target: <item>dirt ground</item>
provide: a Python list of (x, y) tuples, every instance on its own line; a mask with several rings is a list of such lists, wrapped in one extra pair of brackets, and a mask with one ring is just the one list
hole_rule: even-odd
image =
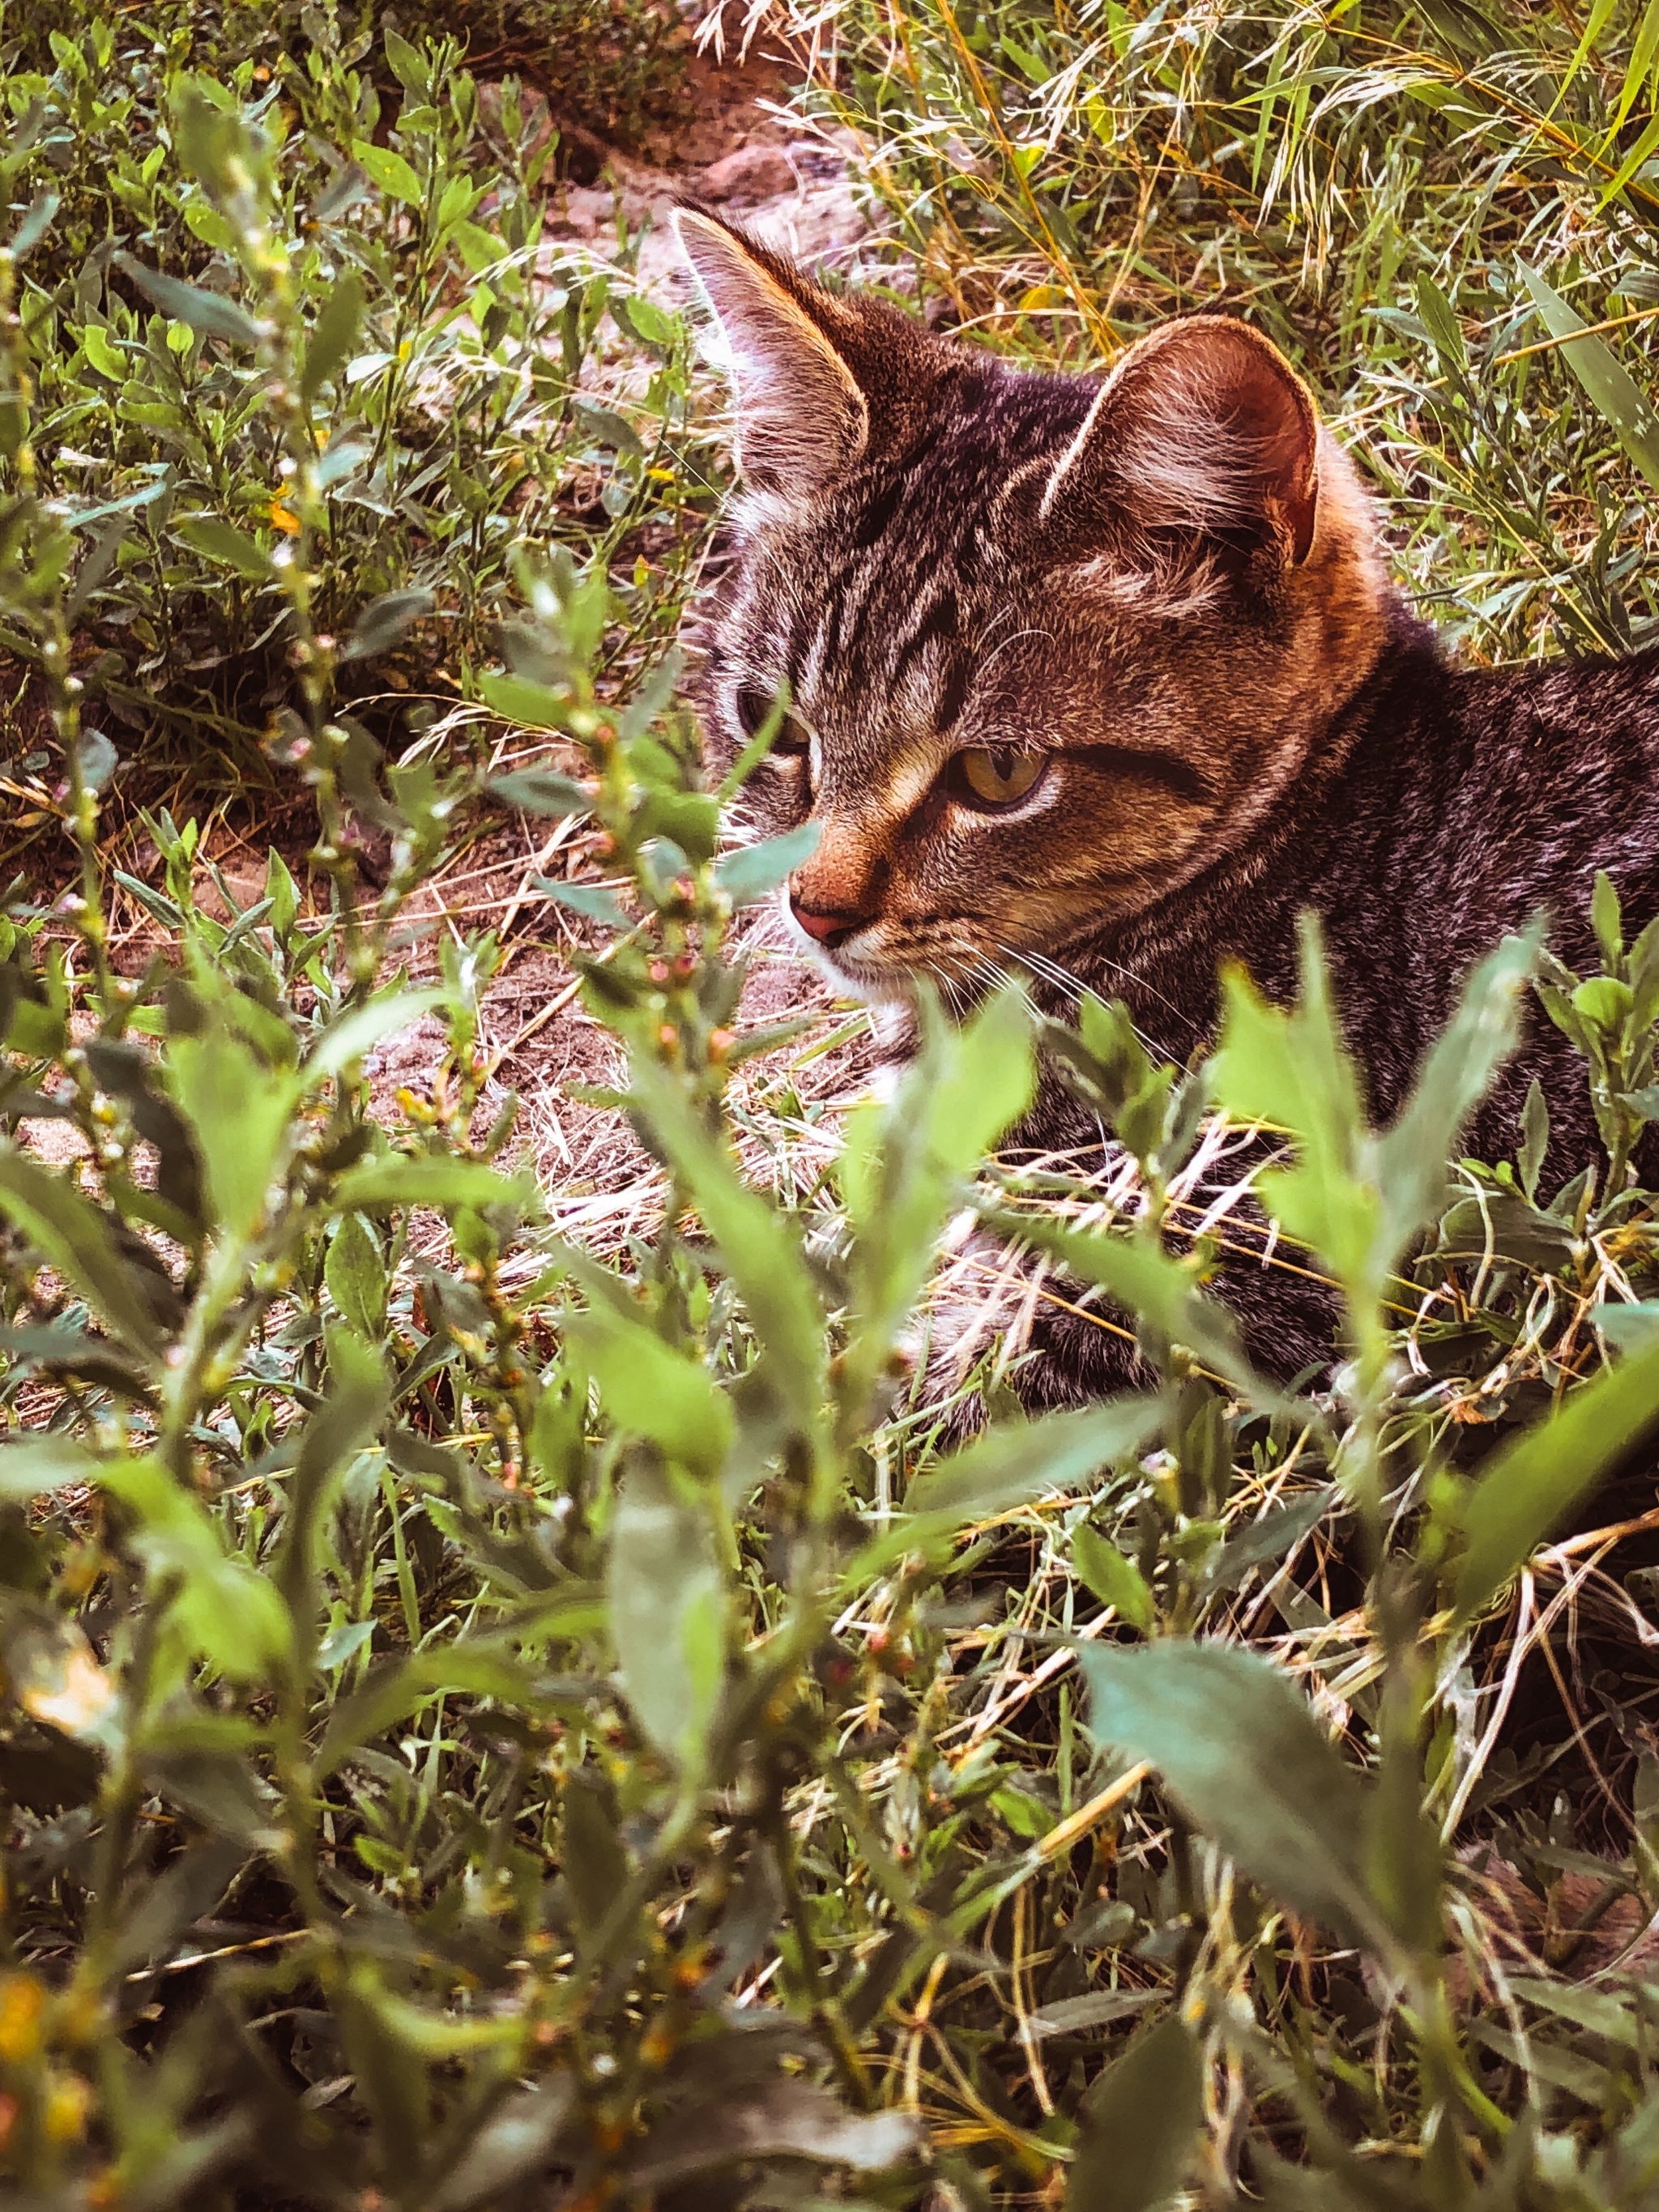
[(646, 285), (684, 302), (690, 291), (665, 218), (676, 199), (690, 196), (719, 208), (767, 242), (809, 263), (856, 273), (862, 249), (876, 234), (854, 192), (851, 164), (857, 149), (849, 135), (811, 127), (788, 106), (792, 95), (814, 66), (814, 55), (763, 27), (745, 45), (744, 9), (728, 0), (716, 0), (712, 11), (693, 9), (696, 43), (689, 64), (690, 120), (659, 148), (652, 165), (612, 153), (605, 178), (590, 185), (567, 185), (549, 231), (607, 251), (619, 211), (634, 228), (649, 222), (639, 270)]

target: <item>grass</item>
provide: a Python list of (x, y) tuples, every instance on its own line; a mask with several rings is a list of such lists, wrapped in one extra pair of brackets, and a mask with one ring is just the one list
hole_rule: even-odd
[[(895, 1100), (854, 1105), (866, 1038), (842, 1011), (784, 1038), (741, 993), (767, 951), (747, 916), (788, 854), (726, 854), (666, 648), (711, 525), (718, 405), (679, 318), (613, 264), (538, 242), (554, 155), (512, 91), (482, 90), (442, 27), (88, 9), (73, 37), (27, 9), (11, 18), (1, 562), (12, 890), (1, 929), (0, 2173), (42, 2207), (1000, 2206), (1641, 2207), (1656, 2172), (1650, 1923), (1659, 1901), (1650, 1424), (1659, 1393), (1652, 1198), (1621, 1178), (1652, 1072), (1646, 918), (1597, 904), (1602, 978), (1551, 975), (1597, 1098), (1613, 1165), (1553, 1192), (1527, 1154), (1403, 1193), (1350, 1098), (1273, 1087), (1286, 1038), (1318, 1034), (1318, 992), (1286, 1014), (1235, 991), (1202, 1123), (1101, 1008), (1070, 1049), (1135, 1139), (1115, 1165), (994, 1158), (1031, 1077), (1033, 1042), (1017, 1000), (927, 1037)], [(951, 7), (826, 10), (802, 114), (851, 133), (893, 289), (1019, 360), (1089, 368), (1164, 313), (1227, 304), (1294, 350), (1390, 501), (1396, 569), (1475, 656), (1638, 644), (1652, 618), (1655, 14), (1641, 10)], [(1278, 1262), (1328, 1269), (1348, 1208), (1389, 1196), (1342, 1293), (1353, 1357), (1331, 1386), (1288, 1396), (1251, 1372), (1203, 1295), (1196, 1187), (1263, 1113), (1295, 1147), (1317, 1121), (1340, 1169)], [(1158, 1387), (1079, 1415), (1022, 1420), (1007, 1344), (983, 1350), (992, 1429), (959, 1452), (915, 1383), (929, 1298), (975, 1297), (976, 1257), (944, 1231), (967, 1210), (1024, 1239), (1040, 1297), (1088, 1280), (1134, 1310)], [(1408, 1109), (1413, 1154), (1435, 1158), (1481, 1071), (1472, 1044)], [(547, 1042), (598, 1088), (520, 1106), (502, 1080)], [(1468, 1038), (1514, 1015), (1522, 964), (1509, 956), (1471, 987)], [(656, 94), (635, 52), (611, 87), (617, 110)], [(560, 1011), (500, 1012), (526, 975)]]

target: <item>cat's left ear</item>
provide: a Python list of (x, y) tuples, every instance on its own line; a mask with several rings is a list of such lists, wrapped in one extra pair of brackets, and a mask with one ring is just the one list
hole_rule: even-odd
[(1078, 436), (1057, 465), (1042, 498), (1041, 518), (1046, 525), (1080, 528), (1086, 538), (1136, 538), (1161, 548), (1218, 539), (1273, 550), (1281, 562), (1299, 565), (1312, 550), (1317, 512), (1319, 422), (1309, 388), (1271, 342), (1241, 321), (1202, 314), (1164, 325), (1129, 349), (1106, 380)]
[(864, 393), (836, 340), (854, 335), (853, 312), (781, 258), (771, 254), (713, 218), (688, 209), (677, 209), (672, 221), (702, 295), (723, 337), (734, 392), (738, 469), (749, 488), (795, 500), (824, 489), (860, 456), (869, 439), (869, 408)]

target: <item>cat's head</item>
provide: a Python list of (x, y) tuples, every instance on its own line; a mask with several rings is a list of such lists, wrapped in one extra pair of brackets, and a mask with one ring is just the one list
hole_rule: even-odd
[(1214, 315), (1170, 322), (1126, 350), (1103, 380), (1023, 374), (867, 296), (830, 294), (786, 261), (705, 215), (680, 210), (676, 223), (731, 368), (741, 493), (732, 511), (736, 551), (706, 614), (703, 707), (714, 750), (731, 758), (787, 691), (790, 719), (750, 791), (759, 827), (769, 833), (817, 818), (819, 847), (788, 885), (789, 912), (845, 981), (873, 996), (899, 995), (917, 972), (968, 985), (1152, 907), (1250, 834), (1318, 757), (1334, 718), (1366, 677), (1382, 640), (1385, 588), (1365, 499), (1301, 380), (1272, 344), (1241, 322)]

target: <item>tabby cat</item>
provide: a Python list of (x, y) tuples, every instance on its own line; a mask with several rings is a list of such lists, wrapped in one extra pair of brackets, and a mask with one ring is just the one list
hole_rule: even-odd
[[(1126, 350), (1103, 379), (1022, 373), (870, 297), (835, 293), (704, 212), (679, 210), (678, 231), (731, 366), (741, 490), (731, 513), (733, 554), (707, 607), (703, 711), (715, 750), (729, 757), (787, 690), (792, 713), (752, 791), (765, 831), (817, 819), (822, 841), (787, 889), (793, 927), (848, 991), (888, 1000), (929, 974), (960, 1000), (998, 971), (1025, 972), (1036, 1002), (1063, 1013), (1078, 985), (1127, 1000), (1142, 1033), (1182, 1061), (1212, 1032), (1219, 963), (1241, 960), (1271, 997), (1293, 996), (1298, 910), (1321, 916), (1340, 1006), (1380, 1121), (1394, 1115), (1475, 960), (1543, 908), (1566, 962), (1595, 967), (1587, 915), (1594, 871), (1607, 868), (1637, 924), (1659, 908), (1659, 656), (1480, 671), (1459, 667), (1389, 584), (1370, 502), (1301, 379), (1270, 343), (1243, 322), (1210, 313), (1167, 323)], [(1540, 1080), (1552, 1116), (1551, 1179), (1564, 1180), (1596, 1151), (1583, 1069), (1565, 1037), (1535, 1013), (1466, 1139), (1487, 1158), (1510, 1153), (1529, 1079)], [(1292, 1274), (1251, 1267), (1222, 1285), (1257, 1358), (1283, 1375), (1330, 1351), (1330, 1315)], [(1044, 1353), (1021, 1387), (1040, 1401), (1079, 1399), (1124, 1378), (1124, 1340), (1055, 1309), (1036, 1334)], [(1046, 1082), (1020, 1141), (1045, 1149), (1097, 1142), (1095, 1124), (1062, 1087)]]

